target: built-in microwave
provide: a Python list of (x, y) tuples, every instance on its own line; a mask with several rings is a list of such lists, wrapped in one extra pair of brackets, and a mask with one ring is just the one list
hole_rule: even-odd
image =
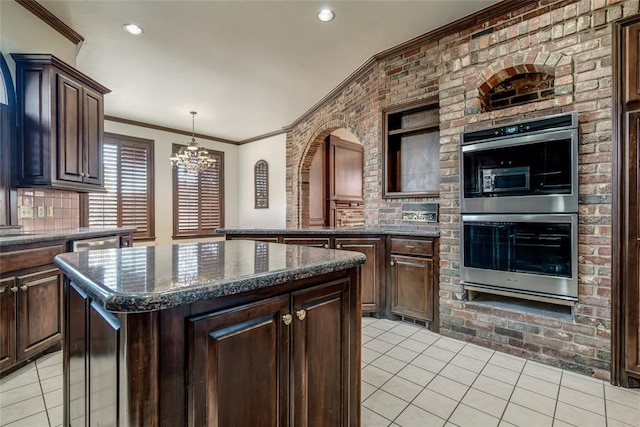
[(488, 168), (480, 170), (481, 174), (482, 194), (497, 193), (508, 193), (525, 191), (529, 191), (530, 175), (530, 169), (527, 165), (520, 167), (494, 168)]
[(572, 213), (578, 211), (578, 140), (577, 113), (568, 113), (511, 125), (464, 133), (462, 139), (460, 159), (461, 183), (461, 213)]

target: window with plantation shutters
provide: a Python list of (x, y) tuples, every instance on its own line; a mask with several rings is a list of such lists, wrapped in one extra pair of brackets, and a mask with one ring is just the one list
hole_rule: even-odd
[(106, 193), (89, 193), (87, 200), (87, 224), (94, 227), (115, 226), (134, 226), (137, 230), (132, 237), (137, 240), (155, 238), (153, 207), (153, 141), (113, 134), (105, 134), (103, 153), (104, 182)]
[[(174, 237), (190, 237), (215, 235), (215, 230), (224, 225), (224, 216), (223, 171), (224, 153), (207, 149), (211, 158), (215, 160), (214, 166), (199, 173), (188, 172), (182, 167), (178, 167), (173, 170), (174, 188), (173, 204), (174, 208)], [(181, 146), (174, 143), (172, 152), (177, 152)]]

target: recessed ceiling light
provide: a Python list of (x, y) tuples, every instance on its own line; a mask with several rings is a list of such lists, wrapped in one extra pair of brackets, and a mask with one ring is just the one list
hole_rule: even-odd
[(130, 23), (123, 25), (124, 30), (129, 33), (135, 35), (139, 35), (143, 33), (143, 29), (139, 26), (135, 24)]
[(317, 13), (317, 17), (320, 21), (324, 22), (328, 22), (334, 19), (334, 14), (332, 10), (328, 9), (322, 9)]

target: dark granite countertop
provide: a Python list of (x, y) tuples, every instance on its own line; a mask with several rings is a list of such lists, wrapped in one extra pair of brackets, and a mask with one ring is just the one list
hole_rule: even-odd
[(7, 227), (4, 232), (0, 232), (0, 248), (4, 246), (42, 242), (57, 240), (75, 240), (106, 236), (118, 234), (132, 233), (137, 229), (134, 227), (83, 227), (50, 231), (24, 231), (11, 227)]
[(55, 262), (61, 270), (107, 310), (114, 312), (145, 312), (165, 309), (184, 304), (245, 292), (354, 267), (364, 263), (367, 257), (357, 252), (312, 248), (299, 246), (239, 240), (195, 243), (174, 245), (110, 249), (69, 253), (56, 256)]
[(433, 225), (420, 228), (407, 226), (387, 227), (344, 228), (334, 228), (330, 227), (318, 228), (301, 228), (279, 229), (241, 228), (234, 229), (228, 228), (217, 229), (216, 232), (223, 234), (229, 233), (236, 234), (244, 234), (248, 235), (253, 234), (276, 235), (295, 234), (315, 234), (338, 235), (374, 234), (387, 235), (395, 235), (425, 237), (439, 237), (440, 233), (437, 225)]

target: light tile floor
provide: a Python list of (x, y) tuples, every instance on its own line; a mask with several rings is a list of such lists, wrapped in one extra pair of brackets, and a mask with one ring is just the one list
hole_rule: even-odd
[[(464, 427), (517, 426), (528, 427), (551, 426), (558, 427), (577, 426), (640, 427), (640, 391), (613, 387), (609, 383), (441, 336), (412, 324), (363, 317), (362, 378), (362, 427), (392, 426), (415, 427)], [(56, 427), (61, 424), (62, 372), (61, 351), (43, 357), (0, 380), (0, 426)]]

